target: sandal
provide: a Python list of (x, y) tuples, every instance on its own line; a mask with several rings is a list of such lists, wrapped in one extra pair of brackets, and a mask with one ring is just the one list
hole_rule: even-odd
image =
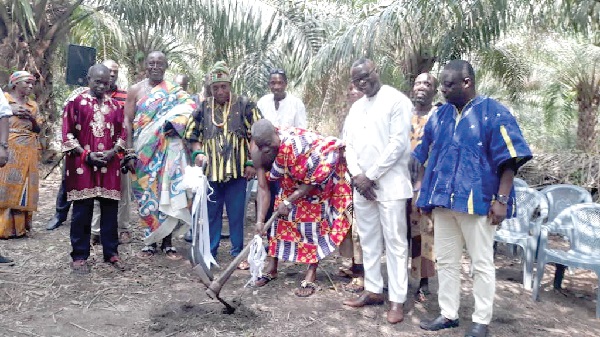
[(138, 256), (139, 258), (143, 259), (147, 259), (153, 257), (156, 253), (156, 248), (152, 246), (145, 246), (141, 251)]
[(264, 286), (271, 281), (275, 280), (278, 277), (267, 273), (268, 274), (264, 274), (258, 278), (255, 282), (255, 286), (259, 287), (263, 287)]
[(250, 266), (248, 262), (247, 261), (243, 261), (238, 265), (237, 269), (242, 270), (249, 270), (250, 268)]
[(171, 260), (178, 260), (182, 259), (182, 255), (178, 253), (176, 249), (174, 247), (170, 246), (164, 248), (164, 252), (165, 252), (167, 258)]
[(71, 265), (72, 273), (78, 275), (86, 275), (90, 273), (90, 266), (88, 265), (86, 260), (76, 260), (71, 263)]
[(344, 290), (351, 293), (359, 293), (363, 291), (364, 291), (364, 278), (362, 277), (357, 277), (355, 278), (354, 278), (348, 283), (344, 285)]
[(309, 297), (315, 293), (319, 288), (317, 284), (316, 283), (303, 280), (300, 285), (294, 292), (295, 295), (299, 297)]
[(125, 265), (119, 257), (120, 256), (114, 255), (107, 262), (109, 263), (115, 268), (120, 271), (125, 271), (126, 269)]
[(354, 274), (354, 273), (351, 268), (341, 267), (339, 267), (337, 274), (337, 276), (347, 278), (352, 278)]

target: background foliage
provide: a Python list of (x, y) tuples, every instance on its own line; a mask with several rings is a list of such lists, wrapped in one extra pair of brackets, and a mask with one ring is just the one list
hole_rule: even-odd
[(349, 67), (355, 59), (365, 56), (376, 60), (384, 82), (409, 93), (414, 79), (419, 73), (428, 71), (438, 75), (442, 65), (449, 59), (462, 58), (470, 60), (476, 68), (479, 92), (497, 98), (512, 108), (533, 147), (539, 152), (573, 151), (596, 153), (598, 148), (597, 123), (600, 100), (600, 2), (593, 0), (472, 0), (468, 1), (388, 0), (138, 0), (1, 0), (0, 14), (0, 83), (5, 83), (9, 74), (16, 69), (27, 69), (38, 76), (35, 94), (51, 122), (55, 121), (65, 96), (73, 89), (64, 84), (66, 46), (71, 43), (97, 48), (99, 60), (111, 58), (122, 64), (120, 86), (127, 87), (144, 77), (143, 59), (151, 50), (163, 50), (170, 60), (169, 79), (178, 73), (186, 73), (192, 77), (191, 91), (200, 91), (205, 74), (214, 62), (225, 59), (234, 70), (234, 89), (256, 99), (269, 91), (266, 85), (269, 69), (282, 68), (288, 72), (290, 90), (304, 99), (308, 109), (311, 126), (324, 133), (337, 134), (346, 112), (345, 92), (349, 79)]

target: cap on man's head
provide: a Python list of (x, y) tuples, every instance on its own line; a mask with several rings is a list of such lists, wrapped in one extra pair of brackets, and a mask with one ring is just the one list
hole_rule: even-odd
[(210, 75), (210, 84), (212, 84), (222, 82), (231, 82), (231, 79), (230, 70), (227, 65), (225, 61), (219, 61), (211, 68)]

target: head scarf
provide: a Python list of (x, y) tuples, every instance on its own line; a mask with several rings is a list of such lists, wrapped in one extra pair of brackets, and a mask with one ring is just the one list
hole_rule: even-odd
[(212, 84), (220, 82), (231, 82), (231, 79), (230, 70), (227, 66), (226, 62), (224, 61), (219, 61), (211, 68), (210, 75), (210, 84)]
[(13, 89), (17, 83), (24, 81), (31, 80), (35, 79), (34, 78), (32, 74), (26, 71), (16, 71), (11, 75), (9, 79), (8, 86), (9, 89)]

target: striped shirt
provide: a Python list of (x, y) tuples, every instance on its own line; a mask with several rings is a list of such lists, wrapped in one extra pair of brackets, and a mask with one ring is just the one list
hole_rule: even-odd
[(127, 96), (127, 92), (128, 91), (117, 88), (115, 91), (111, 92), (111, 97), (118, 101), (121, 106), (124, 107)]
[[(227, 122), (223, 123), (225, 106), (214, 104), (212, 97), (201, 103), (188, 124), (186, 138), (191, 142), (201, 142), (202, 150), (208, 156), (208, 165), (205, 173), (210, 182), (225, 182), (231, 179), (243, 178), (244, 164), (250, 159), (249, 150), (250, 130), (253, 123), (263, 118), (261, 113), (254, 102), (243, 96), (232, 97), (228, 115), (226, 112)], [(215, 110), (213, 115), (212, 106)]]

